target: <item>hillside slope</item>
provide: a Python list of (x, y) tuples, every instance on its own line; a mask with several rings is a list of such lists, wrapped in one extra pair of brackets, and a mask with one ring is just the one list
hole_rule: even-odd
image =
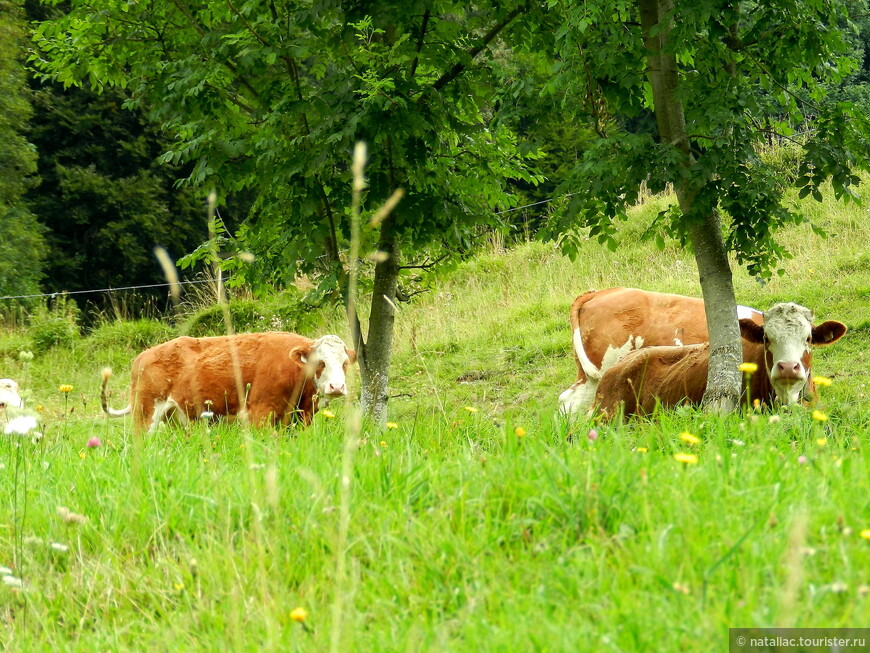
[[(509, 411), (543, 415), (556, 409), (558, 394), (576, 378), (568, 322), (568, 309), (575, 296), (590, 289), (625, 286), (701, 297), (693, 256), (673, 241), (661, 252), (650, 242), (640, 242), (639, 234), (668, 200), (659, 196), (632, 210), (629, 221), (623, 227), (621, 247), (613, 253), (594, 241), (587, 242), (574, 263), (562, 256), (554, 246), (531, 241), (509, 249), (494, 248), (467, 261), (440, 283), (436, 290), (400, 312), (397, 324), (393, 412), (400, 415), (422, 409), (439, 410), (440, 403), (485, 405), (493, 414)], [(780, 238), (794, 257), (783, 263), (784, 274), (762, 285), (735, 264), (734, 273), (737, 301), (763, 310), (780, 301), (791, 301), (813, 308), (817, 321), (836, 318), (849, 326), (849, 334), (832, 348), (816, 348), (815, 372), (839, 379), (831, 396), (850, 404), (868, 399), (870, 332), (870, 208), (854, 204), (844, 205), (827, 196), (822, 204), (807, 199), (796, 204), (808, 219), (829, 233), (827, 240), (815, 235), (808, 224), (787, 228)]]

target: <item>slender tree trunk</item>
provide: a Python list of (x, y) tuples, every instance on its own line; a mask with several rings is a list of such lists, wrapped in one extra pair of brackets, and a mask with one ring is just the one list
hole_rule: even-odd
[[(678, 175), (674, 186), (683, 216), (691, 216), (688, 231), (698, 268), (710, 340), (710, 359), (707, 388), (703, 401), (709, 410), (722, 413), (734, 410), (739, 404), (741, 378), (738, 368), (742, 354), (732, 276), (722, 235), (720, 222), (715, 209), (698, 221), (692, 214), (696, 192), (689, 175)], [(665, 24), (653, 35), (653, 28), (664, 20), (673, 7), (673, 0), (638, 0), (645, 45), (648, 53), (648, 72), (653, 92), (654, 111), (661, 140), (678, 148), (683, 154), (684, 167), (689, 167), (693, 161), (688, 138), (683, 108), (677, 97), (678, 76), (675, 56), (667, 48), (671, 24)]]
[(731, 412), (737, 408), (740, 400), (741, 376), (739, 368), (742, 358), (742, 351), (732, 276), (722, 236), (719, 215), (715, 211), (707, 215), (702, 223), (693, 224), (689, 230), (703, 295), (710, 342), (710, 358), (704, 403), (710, 411), (720, 413)]
[(399, 272), (398, 249), (393, 229), (393, 218), (389, 217), (382, 222), (379, 244), (379, 250), (387, 255), (387, 259), (376, 263), (367, 341), (365, 345), (365, 356), (359, 359), (362, 383), (361, 402), (363, 411), (377, 424), (383, 425), (386, 420), (386, 411), (389, 394), (388, 384), (391, 358), (397, 284)]

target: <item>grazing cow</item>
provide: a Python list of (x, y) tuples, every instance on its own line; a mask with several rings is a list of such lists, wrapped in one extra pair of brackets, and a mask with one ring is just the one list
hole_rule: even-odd
[[(105, 389), (112, 370), (104, 369), (101, 396), (103, 410), (111, 417), (133, 414), (134, 432), (139, 433), (145, 429), (154, 432), (162, 421), (174, 416), (183, 423), (205, 414), (211, 416), (236, 416), (244, 412), (253, 424), (287, 424), (294, 416), (305, 425), (310, 423), (314, 414), (331, 399), (347, 395), (346, 371), (357, 355), (337, 336), (328, 334), (314, 341), (293, 333), (268, 332), (203, 338), (181, 337), (146, 350), (133, 361), (131, 377), (130, 404), (122, 410), (109, 409)], [(244, 406), (240, 405), (236, 368), (240, 372)]]
[(19, 394), (19, 386), (13, 379), (0, 379), (0, 410), (4, 410), (11, 408), (20, 409), (24, 407), (24, 403)]
[[(576, 298), (570, 309), (573, 346), (577, 365), (577, 380), (559, 396), (560, 412), (565, 414), (578, 413), (582, 414), (591, 409), (603, 367), (610, 366), (631, 350), (651, 346), (674, 345), (679, 346), (705, 342), (709, 339), (703, 300), (684, 296), (619, 287), (585, 293)], [(763, 321), (761, 312), (744, 306), (738, 306), (738, 318), (747, 318), (759, 324)]]
[[(764, 322), (761, 326), (751, 319), (740, 319), (744, 362), (757, 364), (757, 370), (750, 378), (749, 386), (742, 391), (768, 405), (776, 401), (784, 405), (796, 404), (800, 399), (811, 377), (811, 345), (828, 345), (840, 339), (846, 332), (846, 326), (836, 321), (827, 321), (819, 325), (812, 325), (812, 311), (793, 303), (778, 303), (764, 314)], [(630, 352), (603, 373), (595, 395), (595, 405), (604, 418), (613, 418), (622, 409), (625, 415), (651, 413), (657, 404), (670, 407), (683, 403), (700, 404), (706, 387), (709, 359), (709, 343), (679, 347), (671, 346), (650, 347)]]

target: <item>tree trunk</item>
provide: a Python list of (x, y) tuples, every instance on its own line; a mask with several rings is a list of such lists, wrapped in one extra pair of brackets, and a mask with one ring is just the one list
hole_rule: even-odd
[(360, 358), (360, 366), (362, 386), (361, 399), (362, 410), (377, 424), (383, 426), (386, 420), (386, 411), (389, 394), (388, 386), (395, 312), (396, 295), (399, 266), (397, 258), (398, 250), (393, 228), (393, 220), (389, 216), (381, 225), (379, 244), (379, 250), (387, 255), (386, 259), (377, 263), (375, 269), (368, 333), (364, 356)]
[[(675, 190), (684, 219), (689, 219), (688, 232), (695, 256), (704, 301), (710, 341), (710, 361), (704, 402), (709, 410), (721, 413), (733, 411), (739, 404), (741, 379), (738, 368), (742, 353), (732, 277), (718, 216), (715, 210), (698, 221), (692, 214), (696, 189), (688, 175), (676, 175)], [(693, 162), (682, 104), (677, 100), (678, 75), (675, 55), (667, 47), (671, 24), (666, 16), (673, 8), (673, 0), (638, 0), (641, 22), (648, 59), (648, 72), (653, 92), (654, 110), (661, 141), (676, 146), (683, 154), (683, 164), (687, 169)], [(669, 21), (652, 36), (652, 29), (664, 20)]]

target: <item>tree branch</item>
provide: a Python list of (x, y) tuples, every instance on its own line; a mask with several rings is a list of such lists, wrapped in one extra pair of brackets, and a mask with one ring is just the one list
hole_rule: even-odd
[(805, 99), (800, 97), (790, 90), (776, 79), (754, 55), (749, 51), (747, 53), (749, 57), (757, 66), (776, 86), (789, 95), (799, 103), (806, 104), (817, 111), (821, 111), (821, 107)]
[(262, 38), (248, 21), (244, 17), (234, 5), (232, 0), (226, 0), (228, 5), (233, 12), (242, 22), (251, 34), (265, 47), (269, 47), (269, 44)]
[(423, 269), (430, 269), (449, 257), (449, 254), (445, 254), (432, 261), (427, 261), (426, 263), (418, 264), (412, 264), (399, 266), (398, 270)]
[(333, 262), (339, 262), (340, 260), (338, 249), (336, 225), (331, 206), (323, 185), (317, 176), (316, 180), (322, 197), (324, 209), (326, 214), (329, 232), (327, 246), (329, 257)]
[[(171, 0), (175, 6), (187, 19), (193, 28), (199, 33), (201, 37), (205, 37), (207, 32), (203, 26), (198, 22), (193, 14), (178, 0)], [(249, 91), (254, 98), (258, 98), (258, 93), (251, 85), (238, 71), (233, 63), (225, 60), (220, 63), (230, 70), (237, 81)], [(202, 47), (204, 53), (207, 58), (214, 60), (212, 54)]]
[(396, 300), (403, 302), (409, 302), (412, 297), (424, 293), (429, 292), (429, 289), (423, 289), (412, 291), (407, 292), (397, 289), (396, 296)]
[(416, 52), (409, 73), (409, 79), (413, 79), (417, 67), (421, 50), (424, 43), (424, 39), (430, 16), (430, 10), (428, 7), (424, 14), (417, 43)]
[[(521, 5), (513, 9), (500, 23), (495, 25), (485, 34), (477, 45), (468, 51), (468, 55), (470, 59), (474, 59), (505, 27), (525, 9), (525, 5)], [(458, 61), (449, 71), (445, 73), (433, 84), (432, 88), (437, 91), (441, 90), (452, 81), (465, 69), (465, 65)]]

